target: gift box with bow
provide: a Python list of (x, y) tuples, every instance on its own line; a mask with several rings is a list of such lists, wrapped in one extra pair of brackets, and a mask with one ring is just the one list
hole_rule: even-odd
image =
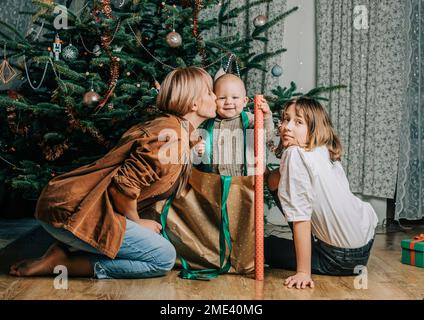
[(412, 239), (405, 239), (401, 241), (402, 253), (402, 263), (410, 265), (424, 268), (424, 233), (416, 236)]

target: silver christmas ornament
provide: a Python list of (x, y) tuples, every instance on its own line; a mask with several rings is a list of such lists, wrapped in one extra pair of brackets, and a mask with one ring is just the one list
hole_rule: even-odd
[(171, 32), (166, 35), (166, 41), (169, 47), (170, 46), (172, 48), (176, 48), (182, 45), (182, 39), (180, 34), (174, 31)]
[(62, 56), (64, 60), (69, 62), (74, 61), (78, 58), (79, 54), (79, 52), (77, 48), (71, 44), (70, 44), (62, 50)]
[(265, 15), (259, 15), (254, 19), (253, 23), (255, 27), (259, 27), (263, 26), (267, 23), (268, 19)]

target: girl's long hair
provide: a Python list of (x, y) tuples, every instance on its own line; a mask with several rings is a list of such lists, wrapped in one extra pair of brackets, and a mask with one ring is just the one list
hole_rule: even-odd
[(342, 154), (342, 147), (339, 139), (334, 129), (330, 118), (327, 112), (321, 104), (317, 100), (306, 97), (300, 97), (288, 101), (284, 106), (283, 113), (292, 105), (295, 104), (296, 113), (302, 114), (307, 124), (308, 130), (308, 138), (304, 149), (309, 151), (316, 147), (324, 145), (328, 148), (330, 155), (331, 161), (340, 161)]

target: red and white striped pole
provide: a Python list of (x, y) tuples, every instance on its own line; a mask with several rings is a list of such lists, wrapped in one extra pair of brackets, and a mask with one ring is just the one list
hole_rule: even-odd
[(264, 97), (261, 95), (255, 95), (254, 100), (254, 113), (255, 117), (254, 126), (254, 144), (255, 166), (255, 280), (264, 281), (264, 174), (265, 170), (264, 165), (264, 128), (263, 111), (259, 108), (260, 102)]

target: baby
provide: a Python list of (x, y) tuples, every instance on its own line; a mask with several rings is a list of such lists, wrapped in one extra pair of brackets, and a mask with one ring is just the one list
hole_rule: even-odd
[[(226, 176), (233, 176), (254, 175), (253, 130), (243, 130), (243, 122), (246, 129), (254, 129), (254, 116), (252, 113), (243, 111), (248, 103), (249, 99), (246, 95), (246, 91), (244, 83), (238, 76), (231, 74), (225, 74), (217, 79), (214, 84), (214, 92), (217, 98), (216, 102), (217, 106), (217, 117), (204, 124), (203, 129), (213, 129), (212, 157), (209, 155), (205, 155), (211, 161), (207, 171)], [(268, 104), (264, 98), (263, 98), (259, 107), (263, 110), (264, 116), (264, 128), (266, 131), (266, 137), (267, 143), (273, 139), (274, 126), (272, 117), (272, 113)], [(197, 146), (200, 157), (204, 155), (206, 147), (205, 143), (201, 143)], [(247, 159), (248, 166), (245, 168), (245, 159)]]

